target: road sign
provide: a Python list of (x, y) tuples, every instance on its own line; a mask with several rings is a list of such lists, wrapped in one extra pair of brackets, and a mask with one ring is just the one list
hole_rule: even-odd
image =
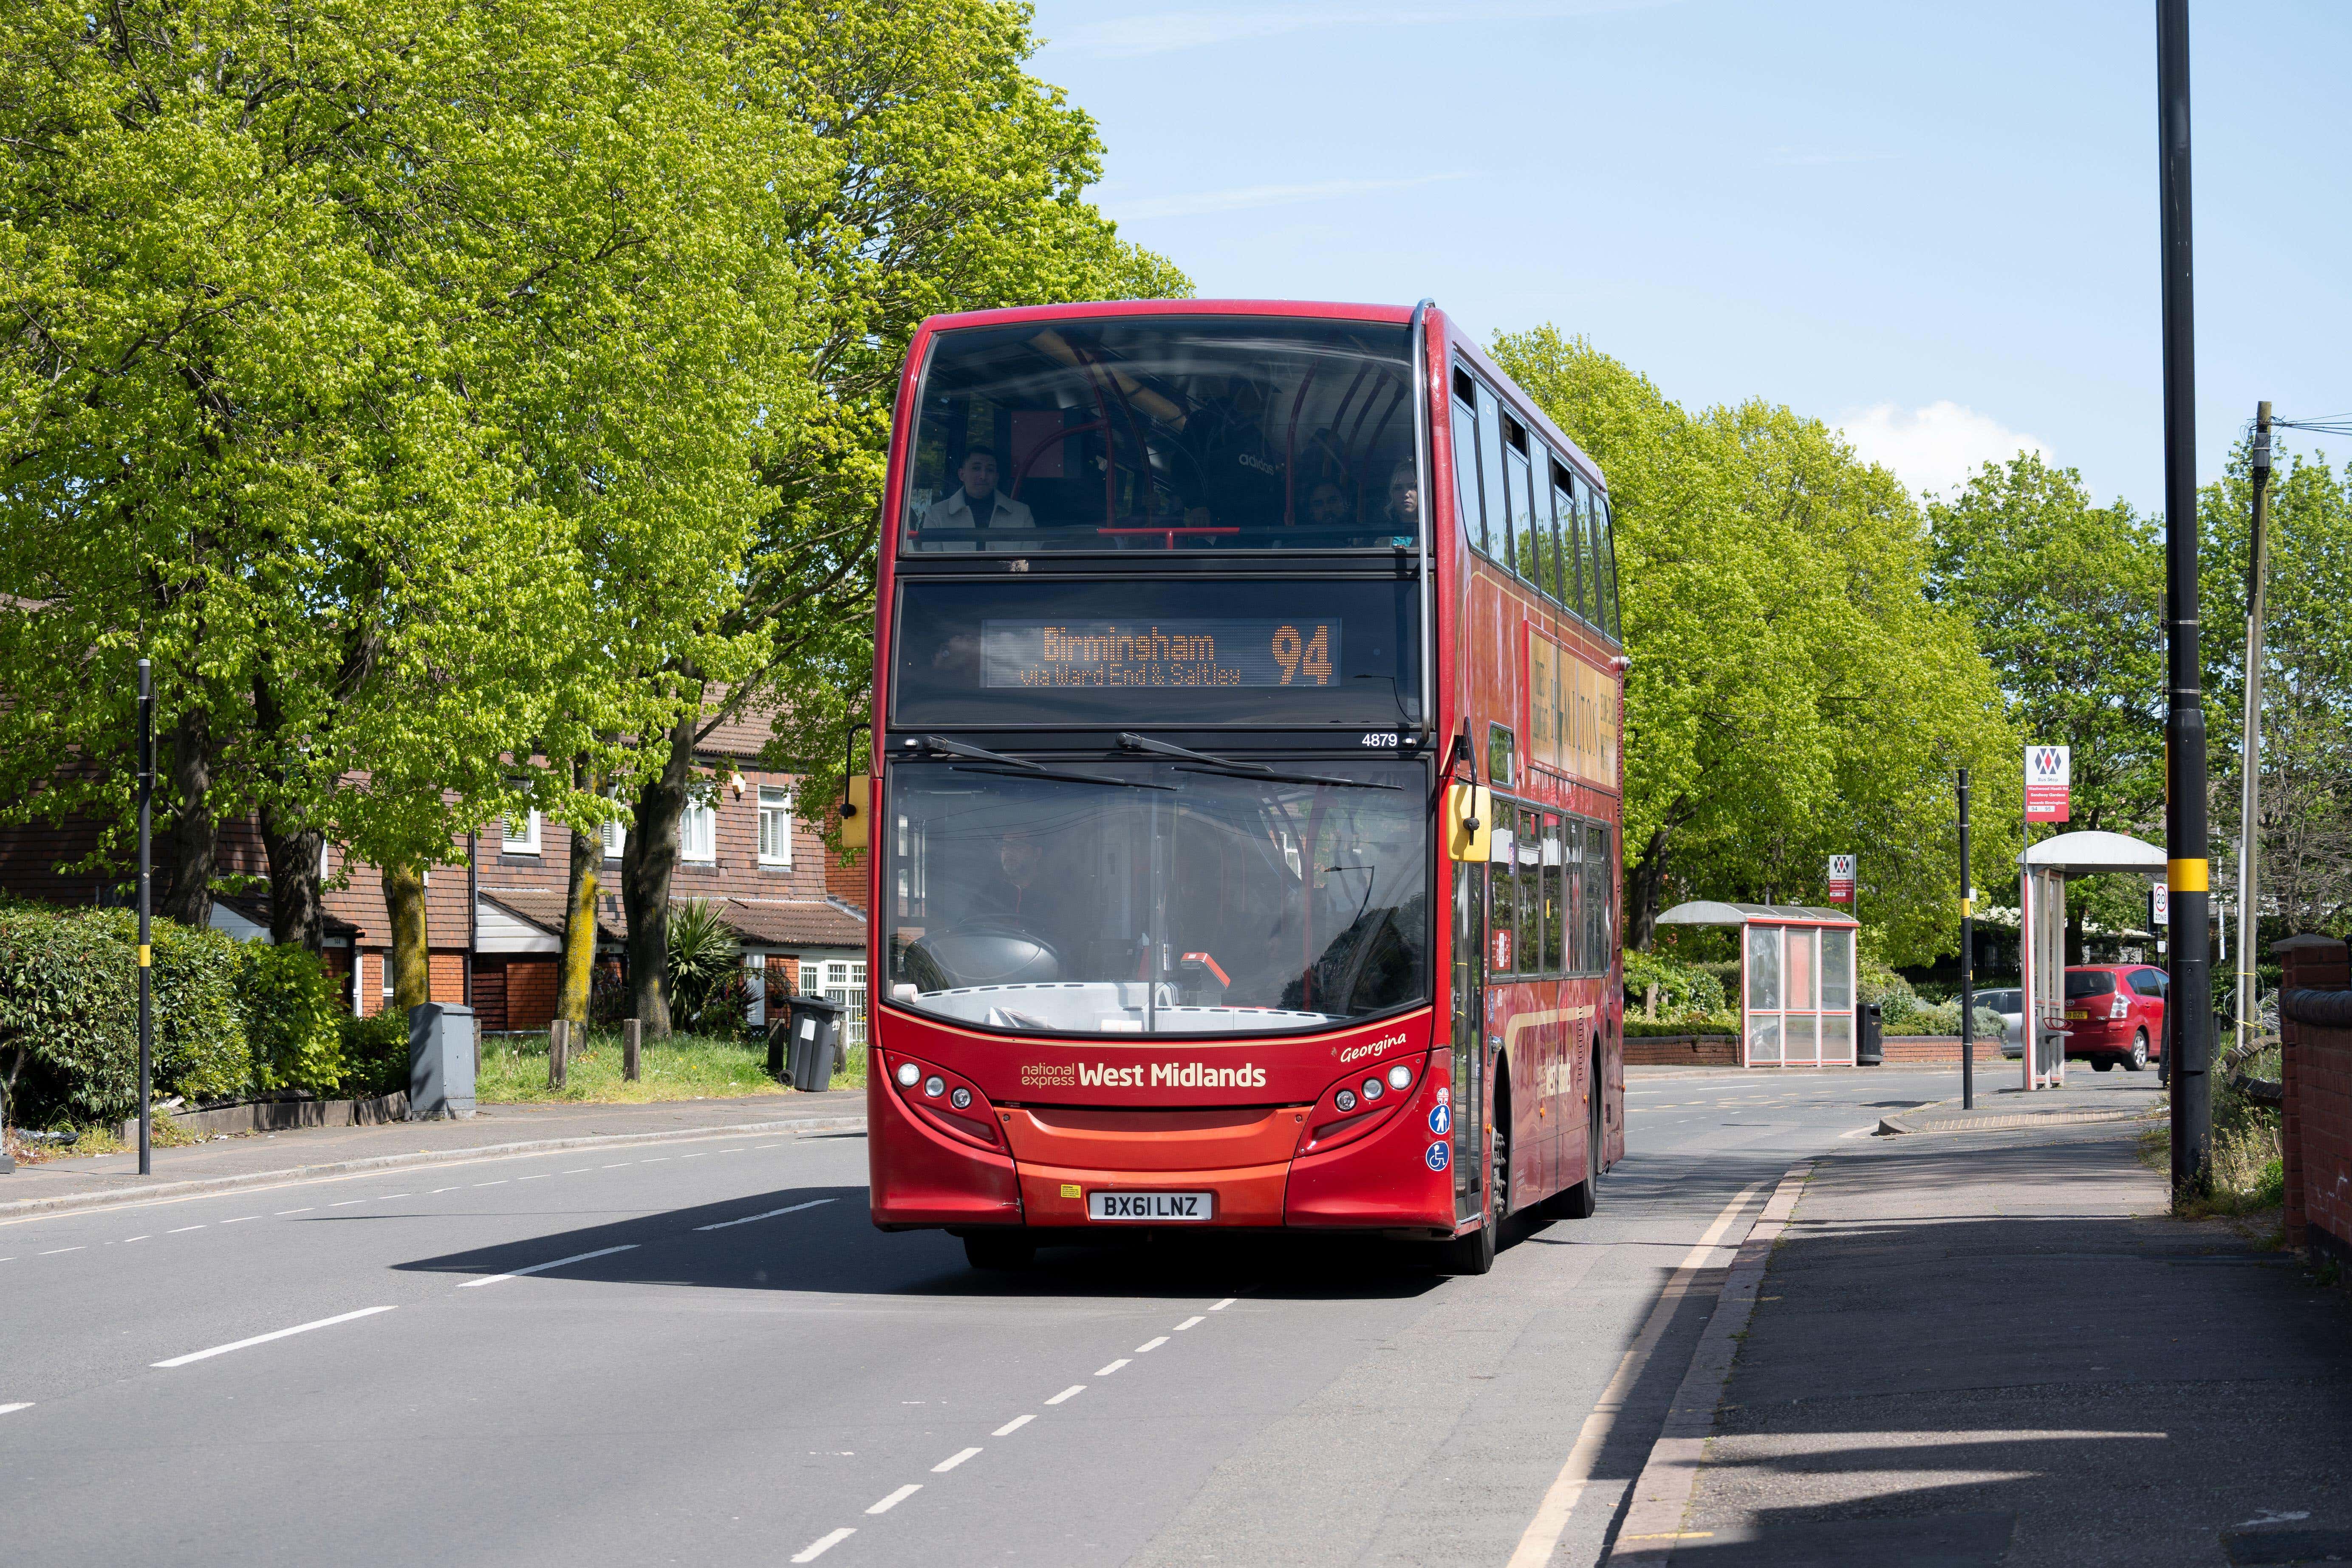
[(2168, 901), (2169, 889), (2168, 884), (2159, 882), (2150, 887), (2149, 904), (2149, 923), (2151, 931), (2168, 926)]
[(1832, 903), (1851, 903), (1854, 900), (1856, 871), (1856, 855), (1830, 855), (1828, 862), (1828, 899)]
[(2063, 746), (2028, 746), (2025, 755), (2025, 821), (2065, 822), (2070, 819), (2071, 749)]

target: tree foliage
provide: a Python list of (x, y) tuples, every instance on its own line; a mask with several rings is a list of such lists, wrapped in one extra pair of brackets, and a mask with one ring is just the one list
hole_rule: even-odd
[(1647, 380), (1586, 343), (1545, 327), (1496, 339), (1496, 358), (1601, 465), (1611, 483), (1626, 647), (1624, 850), (1628, 870), (1627, 944), (1646, 946), (1655, 912), (1682, 895), (1802, 903), (1822, 900), (1829, 854), (1856, 852), (1866, 943), (1894, 963), (1948, 951), (1957, 934), (1958, 873), (1953, 770), (1967, 763), (1979, 776), (1979, 857), (2000, 855), (2000, 771), (2015, 742), (1965, 616), (1926, 596), (1929, 540), (1917, 507), (1890, 473), (1862, 463), (1826, 426), (1759, 400), (1689, 415)]

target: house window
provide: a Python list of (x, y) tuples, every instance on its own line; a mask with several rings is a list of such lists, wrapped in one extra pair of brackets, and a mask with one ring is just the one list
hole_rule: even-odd
[(790, 791), (781, 787), (761, 786), (759, 792), (759, 858), (761, 865), (789, 868), (792, 863), (792, 806)]
[(688, 862), (714, 863), (716, 858), (715, 832), (715, 805), (708, 800), (688, 802), (682, 815), (679, 834), (681, 858)]
[(798, 961), (801, 994), (822, 996), (844, 1007), (840, 1024), (842, 1043), (853, 1047), (866, 1045), (866, 963), (862, 960), (824, 960), (806, 956)]
[(541, 853), (541, 819), (540, 812), (531, 809), (524, 818), (509, 817), (503, 821), (501, 851), (507, 854), (536, 856)]

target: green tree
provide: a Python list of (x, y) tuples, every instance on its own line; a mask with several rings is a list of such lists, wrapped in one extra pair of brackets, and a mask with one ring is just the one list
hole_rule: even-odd
[[(2352, 917), (2352, 619), (2344, 607), (2352, 602), (2352, 465), (2333, 469), (2325, 458), (2288, 450), (2281, 440), (2270, 489), (2257, 858), (2259, 910), (2268, 911), (2272, 939), (2296, 930), (2342, 932)], [(2252, 492), (2248, 448), (2239, 446), (2223, 478), (2200, 490), (2200, 615), (2205, 667), (2215, 889), (2234, 902), (2242, 804), (2243, 671)]]
[[(1647, 946), (1656, 915), (1674, 894), (1820, 902), (1831, 852), (1861, 856), (1861, 910), (1871, 944), (1896, 963), (1948, 951), (1957, 931), (1958, 874), (1952, 770), (1965, 762), (1979, 770), (1980, 800), (1999, 793), (1990, 769), (2013, 741), (1965, 618), (1925, 597), (1928, 540), (1917, 508), (1890, 474), (1863, 463), (1822, 424), (1758, 401), (1689, 416), (1648, 381), (1588, 344), (1545, 327), (1496, 339), (1495, 357), (1601, 465), (1610, 482), (1627, 650), (1624, 828), (1628, 945)], [(1979, 855), (1998, 853), (1998, 835), (1979, 833)]]
[[(2165, 654), (2161, 527), (2120, 500), (2095, 508), (2075, 470), (2052, 468), (2037, 454), (2022, 452), (2005, 465), (1986, 463), (1953, 500), (1929, 504), (1934, 540), (1929, 593), (1970, 617), (2023, 741), (2071, 747), (2072, 811), (2069, 827), (2162, 837)], [(2145, 919), (2145, 883), (2137, 878), (2102, 878), (2069, 889), (2069, 961), (2081, 961), (2085, 922), (2134, 927)], [(2003, 773), (2022, 774), (2021, 752), (1999, 763)]]
[(0, 379), (6, 526), (0, 548), (0, 768), (16, 814), (96, 812), (120, 864), (133, 658), (153, 655), (165, 719), (165, 911), (204, 924), (223, 816), (261, 810), (280, 936), (317, 941), (317, 846), (331, 836), (386, 869), (404, 1004), (422, 998), (422, 875), (469, 826), (530, 806), (592, 825), (613, 806), (572, 786), (571, 759), (626, 752), (613, 737), (660, 732), (699, 695), (675, 683), (614, 684), (606, 667), (693, 658), (725, 673), (739, 662), (718, 626), (762, 496), (754, 464), (760, 423), (798, 412), (777, 371), (803, 292), (774, 235), (780, 188), (814, 158), (808, 133), (778, 110), (779, 78), (730, 47), (734, 12), (699, 0), (622, 0), (584, 12), (540, 0), (133, 3), (100, 12), (31, 4), (0, 17), (0, 279), (12, 324)]
[(739, 673), (723, 677), (698, 657), (626, 665), (643, 679), (684, 684), (700, 706), (670, 726), (631, 791), (634, 823), (622, 864), (634, 1010), (656, 1035), (669, 1027), (661, 980), (679, 818), (690, 797), (713, 786), (693, 757), (716, 727), (772, 706), (783, 712), (771, 761), (821, 776), (801, 797), (804, 814), (822, 820), (834, 799), (844, 727), (864, 715), (870, 674), (876, 530), (898, 374), (915, 326), (930, 313), (1046, 301), (1184, 295), (1191, 286), (1166, 260), (1126, 244), (1080, 193), (1099, 176), (1102, 148), (1093, 121), (1022, 67), (1035, 47), (1027, 8), (993, 0), (892, 0), (846, 8), (824, 0), (773, 0), (746, 14), (744, 47), (773, 67), (787, 122), (816, 149), (807, 177), (779, 183), (778, 243), (807, 282), (807, 308), (795, 319), (792, 363), (770, 400), (796, 416), (762, 420), (758, 470), (767, 503), (750, 542), (738, 598), (713, 628), (751, 649)]

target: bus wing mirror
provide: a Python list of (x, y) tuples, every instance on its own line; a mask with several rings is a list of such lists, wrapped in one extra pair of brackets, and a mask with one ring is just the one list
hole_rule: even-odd
[(1468, 863), (1486, 862), (1491, 855), (1492, 801), (1489, 788), (1482, 784), (1454, 784), (1446, 791), (1446, 817), (1448, 853), (1454, 861)]
[(863, 849), (868, 847), (869, 837), (867, 823), (872, 795), (872, 777), (868, 774), (851, 774), (845, 781), (844, 798), (839, 808), (841, 816), (841, 847), (845, 849)]

